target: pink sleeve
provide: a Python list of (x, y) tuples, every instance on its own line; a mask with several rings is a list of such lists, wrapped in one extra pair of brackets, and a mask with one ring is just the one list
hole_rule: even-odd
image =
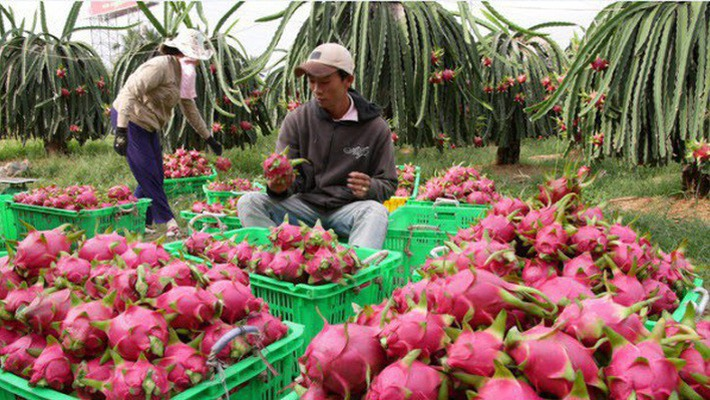
[(190, 62), (183, 62), (184, 58), (180, 60), (182, 69), (181, 80), (180, 95), (181, 99), (193, 99), (197, 97), (196, 88), (196, 72), (195, 65)]

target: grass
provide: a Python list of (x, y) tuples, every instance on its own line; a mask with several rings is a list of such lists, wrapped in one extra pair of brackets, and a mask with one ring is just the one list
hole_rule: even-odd
[[(398, 148), (396, 158), (398, 164), (411, 162), (421, 167), (423, 180), (457, 163), (474, 165), (496, 182), (498, 191), (506, 195), (527, 198), (538, 194), (537, 185), (545, 181), (546, 177), (558, 174), (568, 165), (574, 164), (574, 160), (553, 156), (564, 152), (564, 143), (556, 139), (524, 141), (522, 148), (520, 165), (501, 167), (493, 165), (495, 158), (495, 148), (459, 148), (442, 152), (430, 147), (416, 152), (406, 148)], [(102, 190), (117, 184), (136, 185), (126, 161), (112, 151), (111, 138), (89, 142), (82, 146), (75, 142), (70, 143), (68, 155), (46, 155), (40, 141), (29, 141), (24, 147), (21, 142), (10, 140), (0, 141), (0, 162), (27, 158), (31, 164), (30, 176), (43, 179), (36, 185), (53, 183), (62, 186), (74, 184), (91, 184)], [(593, 173), (597, 175), (595, 182), (584, 191), (585, 198), (591, 203), (602, 203), (614, 198), (633, 196), (649, 197), (656, 196), (670, 197), (680, 195), (680, 164), (673, 164), (662, 167), (630, 167), (616, 160), (603, 160), (592, 165)], [(687, 238), (686, 253), (697, 265), (710, 266), (710, 224), (694, 217), (679, 220), (660, 214), (612, 211), (607, 209), (609, 215), (634, 225), (640, 232), (648, 232), (656, 243), (665, 251), (675, 249)], [(233, 169), (223, 177), (260, 178), (262, 158), (273, 149), (275, 136), (262, 137), (252, 148), (226, 150), (224, 155), (232, 161)], [(188, 196), (177, 199), (171, 204), (175, 213), (188, 208), (195, 198)], [(699, 272), (710, 283), (710, 271), (706, 267)]]

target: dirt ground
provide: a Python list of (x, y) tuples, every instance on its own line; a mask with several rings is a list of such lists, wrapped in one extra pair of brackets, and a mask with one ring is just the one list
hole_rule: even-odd
[(710, 223), (710, 199), (698, 199), (679, 197), (624, 197), (613, 199), (608, 201), (608, 206), (626, 211), (630, 211), (659, 214), (663, 215), (670, 219), (679, 220), (692, 218), (702, 220), (703, 222)]

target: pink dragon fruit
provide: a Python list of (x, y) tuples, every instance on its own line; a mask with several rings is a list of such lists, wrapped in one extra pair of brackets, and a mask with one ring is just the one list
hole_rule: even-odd
[(336, 400), (339, 398), (336, 396), (332, 396), (327, 393), (323, 388), (313, 385), (315, 386), (311, 386), (301, 394), (298, 392), (300, 394), (299, 399), (302, 400)]
[(83, 285), (90, 273), (91, 269), (91, 263), (84, 259), (71, 256), (62, 256), (57, 262), (52, 274), (57, 278), (62, 278), (73, 284), (79, 285)]
[(586, 348), (574, 338), (558, 330), (539, 325), (521, 334), (515, 327), (510, 330), (506, 338), (506, 350), (539, 393), (550, 393), (560, 398), (570, 394), (575, 378), (575, 371), (582, 370), (586, 384), (606, 392), (606, 386), (599, 376), (599, 370), (592, 355), (595, 350)]
[(492, 378), (486, 380), (484, 384), (479, 389), (477, 395), (472, 399), (479, 400), (498, 400), (505, 399), (528, 400), (543, 400), (526, 382), (515, 379), (514, 375), (500, 363), (495, 360), (495, 373)]
[(365, 305), (363, 308), (356, 305), (352, 305), (355, 309), (356, 313), (352, 320), (355, 323), (359, 325), (381, 328), (394, 317), (395, 313), (388, 305), (389, 302), (386, 298), (382, 303), (375, 305)]
[(104, 384), (98, 385), (96, 383), (108, 382), (114, 373), (114, 363), (111, 359), (107, 359), (103, 358), (95, 358), (88, 361), (82, 361), (80, 365), (76, 368), (75, 379), (73, 385), (77, 392), (79, 398), (89, 400), (102, 400), (106, 398)]
[(31, 333), (18, 339), (11, 344), (0, 349), (0, 356), (4, 357), (2, 365), (3, 370), (19, 376), (29, 378), (30, 376), (30, 368), (46, 346), (46, 338), (37, 334)]
[(655, 296), (660, 296), (660, 298), (651, 304), (651, 314), (659, 314), (665, 310), (671, 312), (678, 307), (678, 297), (668, 285), (659, 281), (652, 279), (646, 279), (642, 284), (647, 298), (651, 298)]
[(169, 398), (170, 388), (170, 383), (166, 373), (162, 368), (154, 366), (150, 362), (143, 359), (136, 362), (127, 362), (116, 366), (112, 377), (109, 382), (111, 390), (106, 391), (106, 400), (157, 400)]
[(630, 306), (644, 300), (646, 297), (646, 293), (642, 285), (636, 277), (627, 275), (616, 269), (613, 278), (607, 280), (606, 283), (609, 292), (613, 293), (613, 300), (619, 304), (626, 306)]
[(614, 236), (619, 242), (629, 244), (637, 242), (638, 237), (635, 231), (631, 227), (622, 225), (618, 223), (613, 225), (609, 229), (609, 235)]
[(274, 256), (273, 254), (267, 251), (257, 251), (259, 250), (253, 252), (252, 257), (250, 261), (250, 269), (255, 272), (262, 275), (269, 275), (273, 273), (270, 266)]
[[(215, 343), (223, 336), (233, 329), (234, 327), (219, 320), (209, 325), (205, 330), (200, 345), (200, 349), (203, 354), (209, 355)], [(217, 354), (218, 360), (226, 361), (230, 359), (237, 360), (241, 358), (253, 348), (247, 343), (247, 342), (245, 337), (241, 336), (234, 339)]]
[(475, 238), (479, 240), (484, 239), (484, 232), (487, 232), (489, 238), (503, 243), (507, 243), (515, 239), (516, 235), (515, 227), (506, 217), (494, 214), (491, 214), (481, 220), (475, 228), (476, 234)]
[(661, 252), (661, 259), (652, 275), (653, 279), (661, 281), (670, 285), (674, 286), (679, 282), (683, 282), (686, 278), (683, 276), (688, 273), (692, 273), (694, 269), (692, 265), (686, 260), (682, 247), (668, 254)]
[(287, 216), (282, 224), (272, 229), (269, 238), (269, 239), (273, 245), (282, 250), (288, 250), (301, 247), (303, 239), (301, 227), (289, 224)]
[(157, 298), (155, 305), (158, 309), (165, 310), (166, 316), (171, 317), (170, 322), (170, 326), (175, 329), (197, 330), (206, 322), (210, 321), (215, 314), (215, 306), (219, 303), (217, 298), (211, 293), (203, 289), (192, 287), (179, 286), (171, 289)]
[(70, 252), (70, 243), (67, 237), (59, 227), (58, 229), (43, 231), (30, 231), (25, 239), (19, 242), (17, 246), (15, 257), (13, 261), (17, 272), (21, 275), (27, 277), (35, 277), (39, 274), (39, 270), (49, 268), (51, 263), (55, 261), (61, 252)]
[(211, 282), (223, 280), (238, 282), (246, 286), (250, 283), (248, 274), (233, 263), (223, 263), (219, 264), (214, 264), (213, 267), (202, 275)]
[(34, 285), (28, 287), (26, 282), (22, 282), (17, 288), (12, 288), (6, 296), (4, 300), (0, 302), (0, 317), (5, 321), (13, 320), (17, 311), (25, 307), (36, 299), (39, 294), (42, 293), (43, 287), (41, 284)]
[(428, 280), (422, 280), (415, 283), (413, 282), (408, 284), (401, 288), (395, 289), (392, 295), (392, 299), (394, 303), (394, 307), (397, 312), (402, 313), (406, 312), (409, 308), (409, 304), (415, 304), (419, 303), (423, 292), (424, 293), (429, 282)]
[(650, 261), (646, 249), (637, 243), (622, 243), (610, 247), (610, 256), (615, 265), (624, 272), (628, 273), (633, 270), (637, 270), (646, 266)]
[[(492, 241), (488, 242), (484, 240), (469, 244), (463, 251), (463, 254), (473, 262), (472, 266), (476, 268), (492, 272), (499, 276), (505, 276), (515, 272), (518, 268), (517, 260), (514, 250), (509, 244)], [(458, 269), (464, 269), (462, 265), (458, 265)], [(457, 261), (461, 261), (460, 257)]]
[(130, 200), (133, 194), (129, 187), (125, 185), (117, 185), (108, 189), (107, 194), (108, 199), (120, 200)]
[(643, 322), (637, 312), (649, 304), (650, 300), (638, 303), (630, 307), (624, 307), (613, 301), (610, 294), (602, 297), (586, 299), (567, 305), (557, 319), (556, 325), (568, 334), (577, 338), (586, 346), (595, 346), (598, 340), (603, 337), (603, 327), (607, 326), (631, 342), (636, 342), (639, 338), (647, 336), (649, 333), (644, 326)]
[(596, 222), (605, 220), (604, 219), (603, 211), (598, 207), (588, 207), (590, 208), (585, 208), (581, 210), (578, 214), (578, 218), (582, 224), (587, 224), (592, 221)]
[(252, 313), (248, 316), (245, 324), (249, 326), (253, 326), (259, 329), (260, 334), (250, 334), (246, 335), (247, 342), (251, 345), (259, 348), (263, 348), (283, 338), (288, 333), (288, 327), (278, 318), (268, 313), (268, 311), (259, 311), (261, 312)]
[(112, 319), (115, 315), (114, 311), (105, 303), (110, 304), (113, 296), (109, 296), (105, 302), (99, 301), (94, 301), (78, 305), (69, 310), (61, 325), (61, 332), (62, 346), (66, 351), (75, 356), (81, 358), (97, 356), (105, 351), (108, 340), (106, 333), (90, 324), (96, 321), (106, 321)]
[(518, 233), (519, 235), (531, 240), (535, 240), (538, 231), (544, 227), (552, 225), (555, 221), (555, 215), (557, 211), (557, 208), (553, 206), (549, 206), (538, 210), (532, 210), (526, 215), (522, 219), (518, 225)]
[(201, 354), (198, 350), (186, 344), (180, 343), (175, 343), (166, 347), (164, 357), (157, 361), (157, 366), (168, 372), (168, 380), (174, 384), (174, 388), (178, 391), (183, 391), (190, 387), (199, 383), (207, 377), (208, 369), (205, 356)]
[(305, 271), (309, 276), (308, 284), (315, 284), (323, 282), (340, 282), (342, 279), (344, 267), (340, 258), (330, 249), (325, 247), (321, 247), (313, 254), (311, 259), (305, 262)]
[(227, 323), (234, 324), (247, 316), (247, 304), (251, 301), (256, 300), (248, 287), (238, 282), (223, 280), (219, 280), (210, 284), (207, 290), (223, 302), (223, 309), (220, 318)]
[(278, 182), (285, 182), (294, 172), (294, 167), (308, 161), (304, 159), (289, 159), (287, 156), (289, 150), (287, 146), (281, 153), (273, 153), (267, 157), (263, 163), (263, 168), (264, 174), (267, 180)]
[(565, 176), (557, 179), (549, 180), (543, 185), (539, 185), (539, 191), (538, 200), (548, 205), (556, 203), (561, 200), (566, 196), (572, 193), (579, 194), (581, 189), (576, 179), (567, 179)]
[(17, 274), (14, 270), (12, 265), (9, 264), (9, 259), (7, 256), (0, 258), (0, 300), (5, 299), (10, 292), (12, 288), (18, 287), (23, 281), (22, 277)]
[(110, 288), (116, 291), (116, 299), (113, 307), (122, 312), (126, 307), (126, 303), (148, 298), (156, 298), (162, 294), (166, 283), (161, 281), (157, 274), (143, 265), (141, 265), (136, 269), (120, 270), (115, 273), (110, 283)]
[(590, 253), (587, 251), (576, 257), (569, 260), (565, 261), (562, 275), (566, 277), (573, 278), (579, 282), (589, 286), (594, 286), (601, 281), (601, 270), (595, 263)]
[(705, 399), (710, 398), (710, 384), (707, 380), (707, 377), (710, 376), (710, 347), (707, 339), (704, 341), (695, 341), (690, 347), (686, 349), (680, 354), (680, 358), (687, 362), (680, 372), (680, 377), (698, 394)]
[(522, 271), (522, 278), (524, 283), (528, 286), (535, 287), (540, 281), (544, 281), (557, 276), (557, 269), (556, 262), (545, 260), (538, 258), (531, 259), (525, 259), (525, 264)]
[(215, 163), (215, 167), (220, 171), (225, 172), (229, 171), (231, 169), (232, 165), (231, 161), (227, 158), (223, 157), (218, 157)]
[(450, 327), (453, 321), (451, 316), (432, 313), (428, 312), (425, 307), (414, 307), (405, 313), (396, 316), (385, 326), (380, 335), (388, 357), (393, 359), (402, 358), (414, 350), (420, 350), (419, 356), (423, 361), (428, 362), (430, 358), (445, 349), (451, 341), (446, 334), (445, 328)]
[(504, 345), (503, 341), (506, 325), (507, 313), (502, 310), (492, 325), (487, 329), (480, 331), (473, 331), (466, 329), (460, 334), (449, 348), (447, 352), (448, 355), (445, 364), (454, 371), (461, 371), (467, 374), (491, 377), (494, 373), (496, 360), (504, 364), (509, 361), (509, 357), (504, 353)]
[(102, 328), (107, 328), (107, 332), (110, 346), (123, 358), (131, 361), (138, 360), (142, 354), (150, 358), (154, 356), (162, 356), (164, 352), (164, 345), (168, 340), (168, 325), (162, 314), (136, 305), (131, 305), (125, 311), (114, 318), (107, 324), (94, 322), (93, 324)]
[(543, 228), (538, 231), (535, 238), (534, 247), (537, 252), (542, 255), (556, 256), (560, 252), (562, 252), (565, 248), (569, 239), (568, 235), (562, 226), (558, 223), (554, 223), (543, 227)]
[(151, 267), (157, 267), (166, 264), (170, 259), (170, 255), (166, 252), (162, 246), (153, 242), (137, 242), (131, 244), (128, 250), (121, 255), (126, 259), (124, 255), (131, 252), (138, 256), (132, 263), (126, 262), (129, 268), (137, 268), (138, 265), (145, 264)]
[(215, 241), (214, 237), (208, 233), (202, 232), (194, 232), (190, 237), (185, 240), (184, 245), (187, 252), (192, 255), (199, 255), (205, 252), (206, 248)]
[(11, 330), (4, 326), (0, 327), (0, 348), (4, 347), (11, 344), (15, 341), (21, 337), (21, 333), (13, 330)]
[(49, 289), (41, 293), (30, 303), (24, 308), (17, 311), (17, 319), (23, 321), (36, 332), (42, 334), (51, 334), (58, 338), (58, 336), (52, 326), (53, 322), (61, 322), (66, 316), (71, 306), (71, 291), (67, 289), (56, 291)]
[(600, 226), (589, 225), (580, 227), (571, 237), (569, 241), (578, 253), (591, 252), (604, 253), (607, 247), (608, 241), (604, 231)]
[(366, 390), (369, 378), (380, 373), (385, 365), (386, 355), (378, 340), (378, 329), (370, 327), (352, 324), (332, 325), (326, 324), (321, 332), (312, 340), (305, 353), (299, 360), (304, 376), (308, 381), (321, 386), (329, 392), (345, 397), (362, 395)]
[(515, 212), (517, 217), (522, 217), (527, 214), (530, 210), (529, 206), (525, 202), (518, 198), (503, 197), (493, 205), (493, 214), (502, 216), (507, 217)]
[(289, 282), (295, 282), (303, 275), (304, 269), (303, 264), (306, 263), (301, 250), (293, 249), (292, 250), (282, 251), (275, 254), (274, 257), (269, 266), (274, 276), (281, 280)]
[(338, 240), (333, 230), (325, 230), (322, 226), (319, 219), (311, 229), (306, 226), (302, 226), (302, 231), (304, 250), (306, 254), (313, 254), (321, 247), (331, 247)]
[(92, 299), (102, 299), (107, 293), (110, 286), (111, 279), (120, 271), (118, 268), (102, 264), (98, 264), (92, 269), (85, 283), (85, 293)]
[(74, 375), (72, 371), (71, 365), (76, 363), (72, 356), (65, 354), (60, 344), (56, 342), (47, 346), (37, 358), (33, 364), (29, 384), (44, 387), (49, 387), (58, 391), (63, 391), (70, 388), (74, 380)]
[(609, 364), (604, 370), (609, 386), (610, 398), (628, 398), (633, 397), (655, 399), (668, 399), (679, 384), (678, 364), (666, 358), (660, 344), (653, 339), (649, 339), (636, 344), (632, 344), (608, 328), (604, 329), (612, 344), (613, 350)]
[(236, 255), (236, 247), (233, 242), (227, 241), (215, 241), (208, 246), (205, 251), (205, 255), (211, 260), (215, 263), (224, 263), (231, 262)]
[(120, 236), (118, 233), (114, 232), (109, 234), (98, 234), (94, 237), (89, 239), (82, 244), (79, 250), (79, 257), (88, 261), (98, 260), (99, 261), (110, 260), (114, 258), (114, 256), (124, 253), (128, 248), (125, 237)]
[(544, 281), (538, 281), (534, 287), (546, 295), (554, 303), (559, 304), (564, 301), (565, 303), (571, 300), (583, 298), (591, 298), (595, 296), (591, 289), (586, 285), (573, 278), (556, 276)]
[(188, 264), (181, 260), (174, 260), (157, 271), (157, 276), (164, 282), (168, 282), (164, 288), (168, 290), (173, 287), (173, 283), (176, 286), (185, 286), (194, 287), (198, 286), (198, 282), (193, 275), (193, 271), (195, 274), (199, 273), (196, 268), (194, 271)]
[(433, 367), (416, 360), (418, 355), (416, 351), (406, 357), (386, 367), (374, 378), (364, 399), (371, 400), (408, 399), (438, 399), (443, 400), (448, 398), (448, 384), (443, 375)]
[(247, 268), (252, 257), (255, 247), (250, 244), (246, 241), (244, 241), (236, 245), (235, 250), (235, 254), (236, 260), (241, 268)]

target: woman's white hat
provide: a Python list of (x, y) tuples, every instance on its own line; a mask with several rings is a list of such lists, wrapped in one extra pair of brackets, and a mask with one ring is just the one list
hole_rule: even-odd
[(175, 38), (166, 40), (163, 45), (176, 48), (187, 57), (200, 60), (207, 60), (213, 56), (213, 50), (205, 48), (205, 37), (200, 31), (193, 29), (184, 29), (186, 30), (181, 30)]

